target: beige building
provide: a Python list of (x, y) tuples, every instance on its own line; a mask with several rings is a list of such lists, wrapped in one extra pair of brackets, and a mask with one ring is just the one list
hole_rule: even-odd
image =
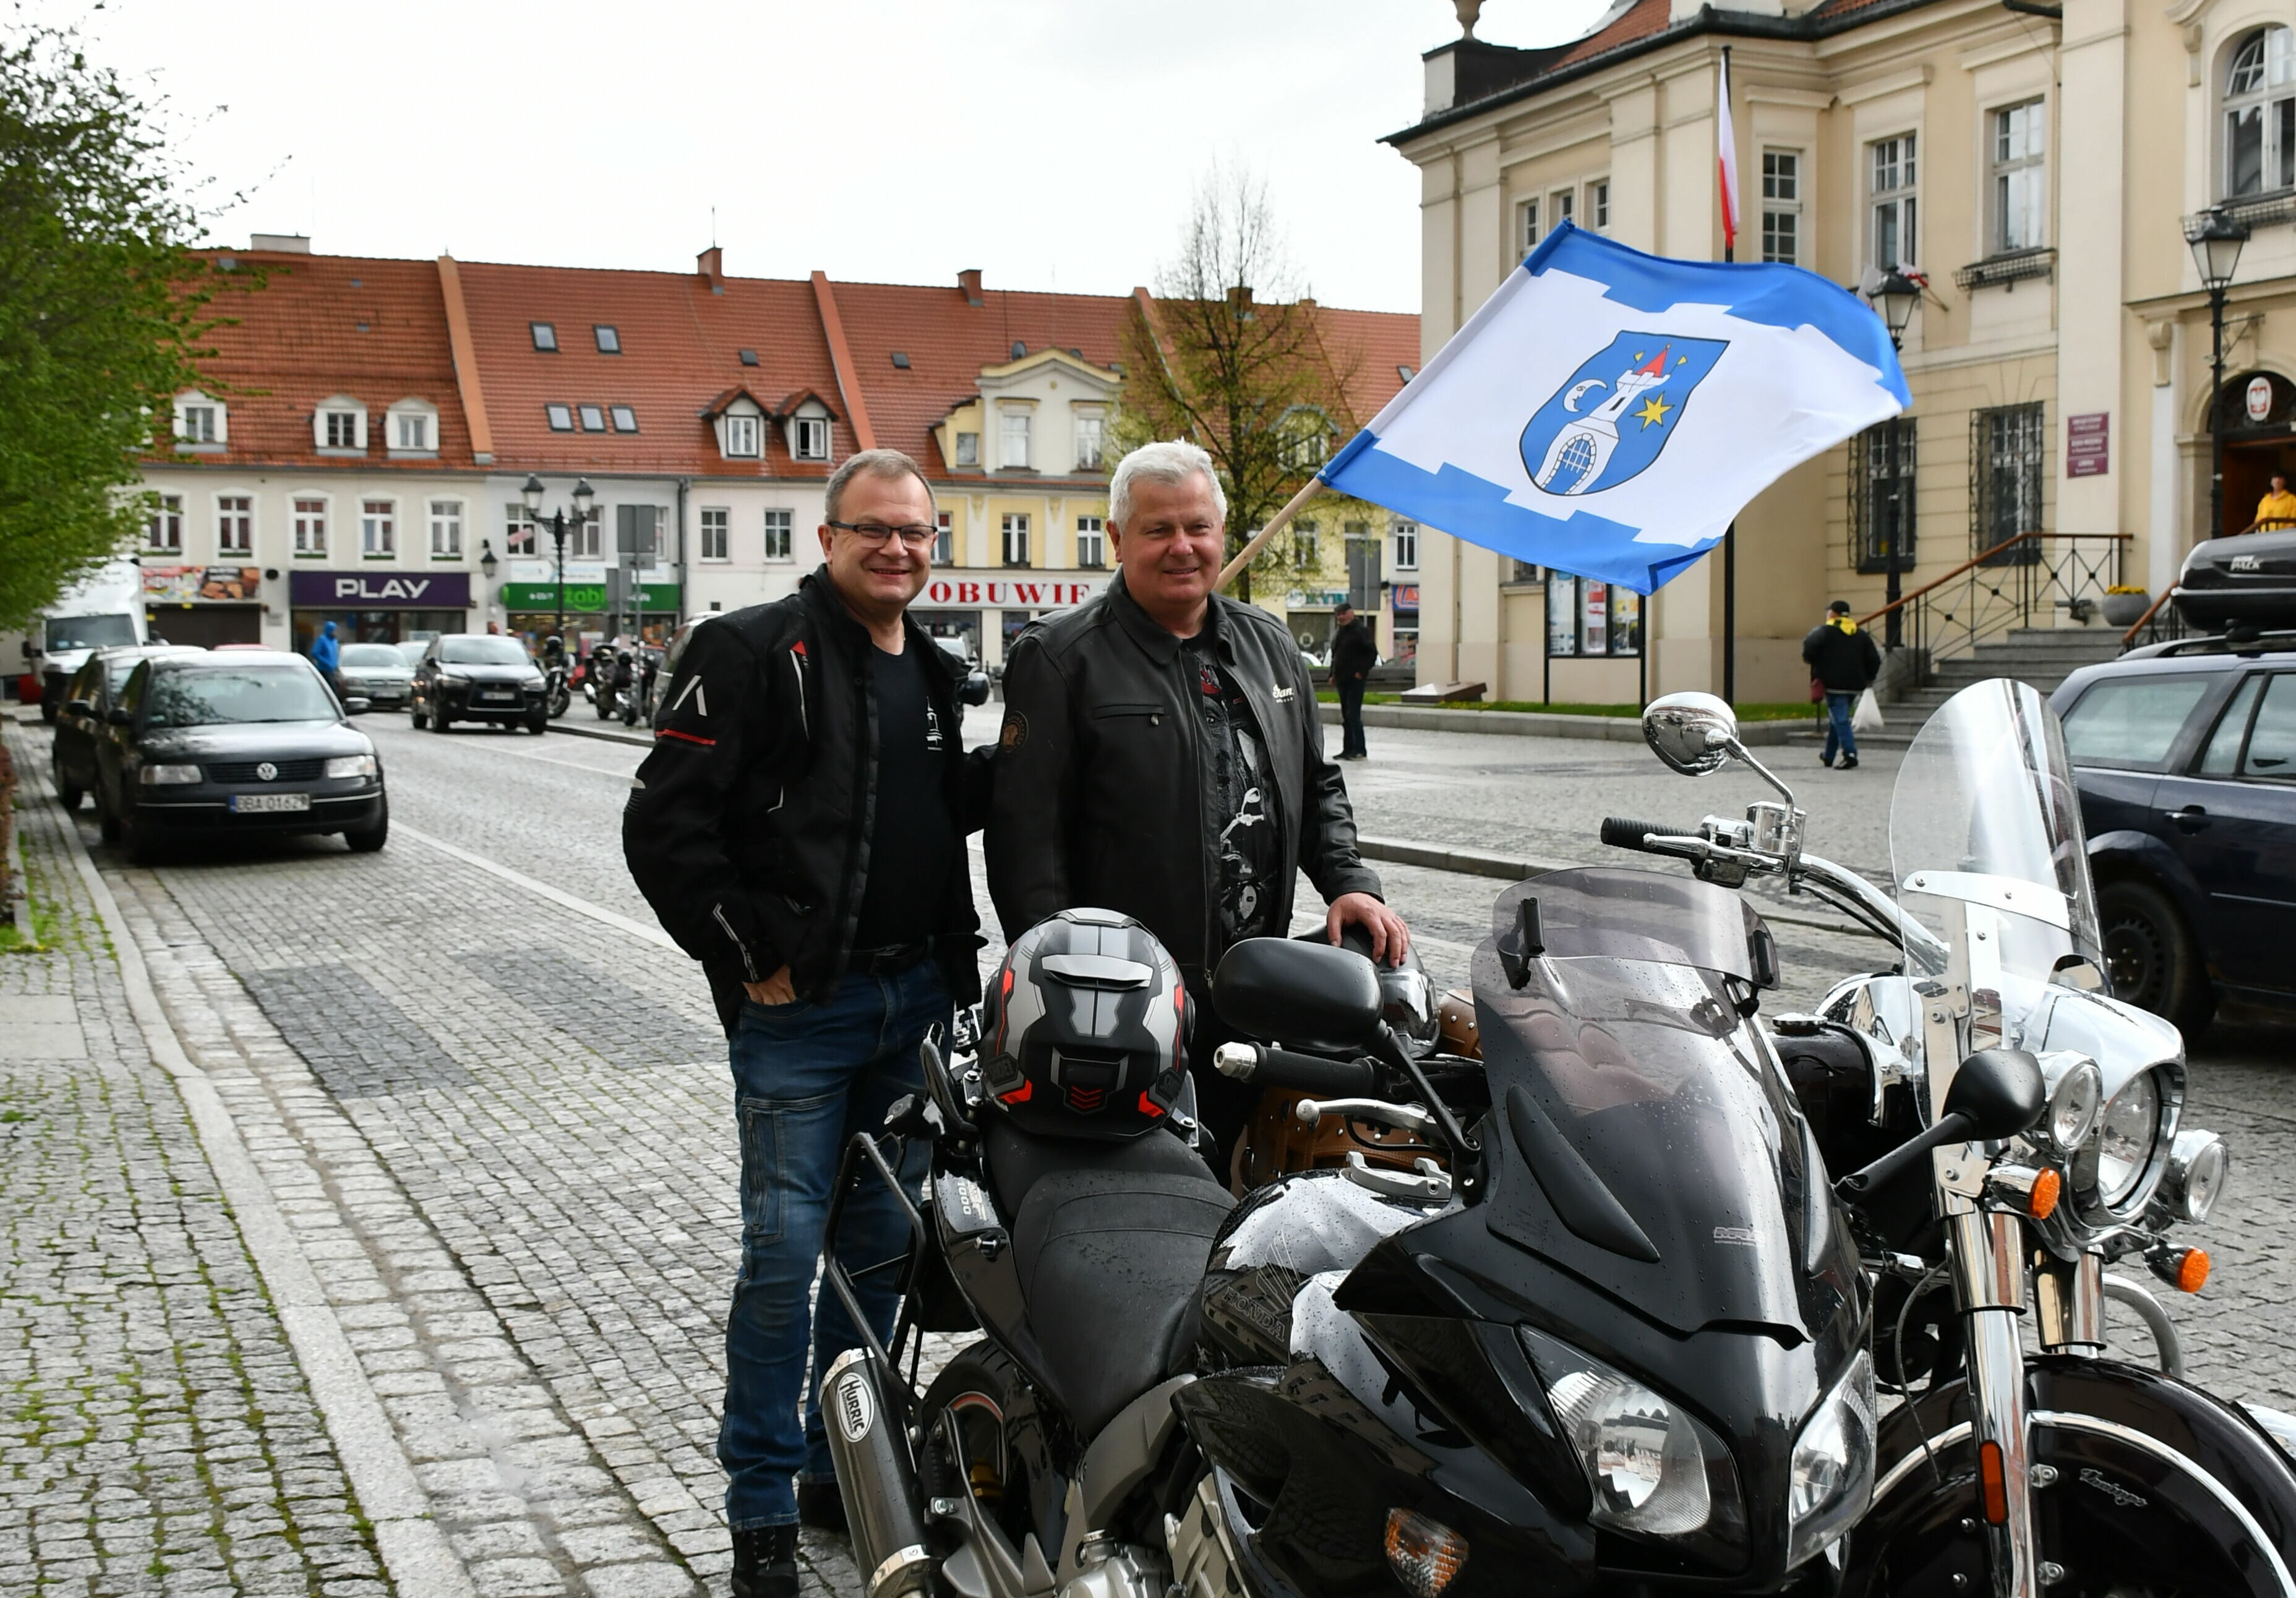
[[(1740, 518), (1736, 546), (1736, 696), (1746, 701), (1802, 698), (1799, 639), (1834, 596), (1866, 614), (1882, 607), (1893, 545), (1908, 594), (2021, 533), (2049, 535), (2018, 545), (2037, 625), (2074, 623), (2111, 583), (2165, 593), (2194, 539), (2209, 534), (2210, 409), (2225, 432), (2223, 532), (2245, 527), (2271, 471), (2296, 459), (2296, 63), (2290, 0), (1620, 0), (1587, 37), (1558, 47), (1519, 51), (1465, 37), (1428, 53), (1423, 120), (1389, 140), (1423, 173), (1423, 354), (1433, 353), (1561, 217), (1659, 255), (1718, 260), (1725, 242), (1717, 183), (1717, 64), (1730, 51), (1741, 211), (1736, 258), (1786, 260), (1869, 291), (1893, 266), (1925, 285), (1902, 342), (1913, 406), (1904, 416), (1801, 467), (1759, 496)], [(1421, 677), (1488, 680), (1495, 698), (1618, 701), (1636, 696), (1646, 663), (1622, 654), (1649, 635), (1648, 692), (1722, 684), (1725, 586), (1719, 551), (1628, 617), (1629, 596), (1559, 581), (1429, 529), (1422, 553)], [(2227, 297), (2224, 388), (2211, 386), (2210, 304), (2184, 234), (2188, 217), (2220, 203), (2251, 229)]]

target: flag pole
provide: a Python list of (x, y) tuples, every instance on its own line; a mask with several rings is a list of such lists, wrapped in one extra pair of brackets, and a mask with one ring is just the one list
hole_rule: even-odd
[[(1735, 635), (1736, 586), (1734, 549), (1734, 518), (1723, 538), (1723, 619), (1725, 643), (1722, 668), (1722, 697), (1726, 703), (1735, 705)], [(1733, 200), (1734, 184), (1727, 180), (1726, 167), (1734, 163), (1734, 147), (1718, 149), (1718, 160), (1725, 165), (1725, 171), (1718, 176), (1725, 217), (1725, 263), (1734, 263), (1734, 238), (1737, 218)], [(1734, 127), (1727, 99), (1730, 90), (1730, 45), (1721, 46), (1720, 101), (1718, 131), (1731, 145), (1734, 145)]]
[(1289, 523), (1299, 511), (1324, 488), (1322, 479), (1311, 478), (1308, 484), (1273, 516), (1269, 520), (1221, 570), (1214, 589), (1224, 589), (1257, 555), (1271, 537)]

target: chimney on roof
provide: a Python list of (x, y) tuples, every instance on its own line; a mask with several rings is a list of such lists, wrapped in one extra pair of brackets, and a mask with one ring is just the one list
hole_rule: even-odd
[(961, 269), (957, 275), (958, 284), (969, 306), (979, 306), (982, 304), (982, 271), (978, 268)]
[(250, 236), (250, 251), (298, 254), (311, 254), (311, 241), (308, 235), (253, 233)]
[(721, 246), (714, 244), (697, 254), (697, 271), (706, 282), (713, 293), (722, 293), (724, 289), (724, 277)]

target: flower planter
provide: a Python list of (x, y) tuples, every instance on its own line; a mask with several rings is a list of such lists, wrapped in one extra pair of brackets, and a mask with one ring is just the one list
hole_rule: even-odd
[(2102, 600), (2102, 615), (2110, 626), (2125, 628), (2134, 624), (2143, 617), (2151, 605), (2151, 596), (2145, 593), (2106, 594)]

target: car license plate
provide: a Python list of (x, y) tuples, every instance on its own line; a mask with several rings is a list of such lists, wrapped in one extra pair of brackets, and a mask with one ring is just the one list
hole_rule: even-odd
[(480, 701), (501, 703), (515, 703), (518, 696), (513, 691), (482, 691), (476, 696)]
[(241, 794), (231, 796), (230, 807), (234, 813), (275, 813), (308, 811), (310, 807), (310, 795), (303, 792)]

